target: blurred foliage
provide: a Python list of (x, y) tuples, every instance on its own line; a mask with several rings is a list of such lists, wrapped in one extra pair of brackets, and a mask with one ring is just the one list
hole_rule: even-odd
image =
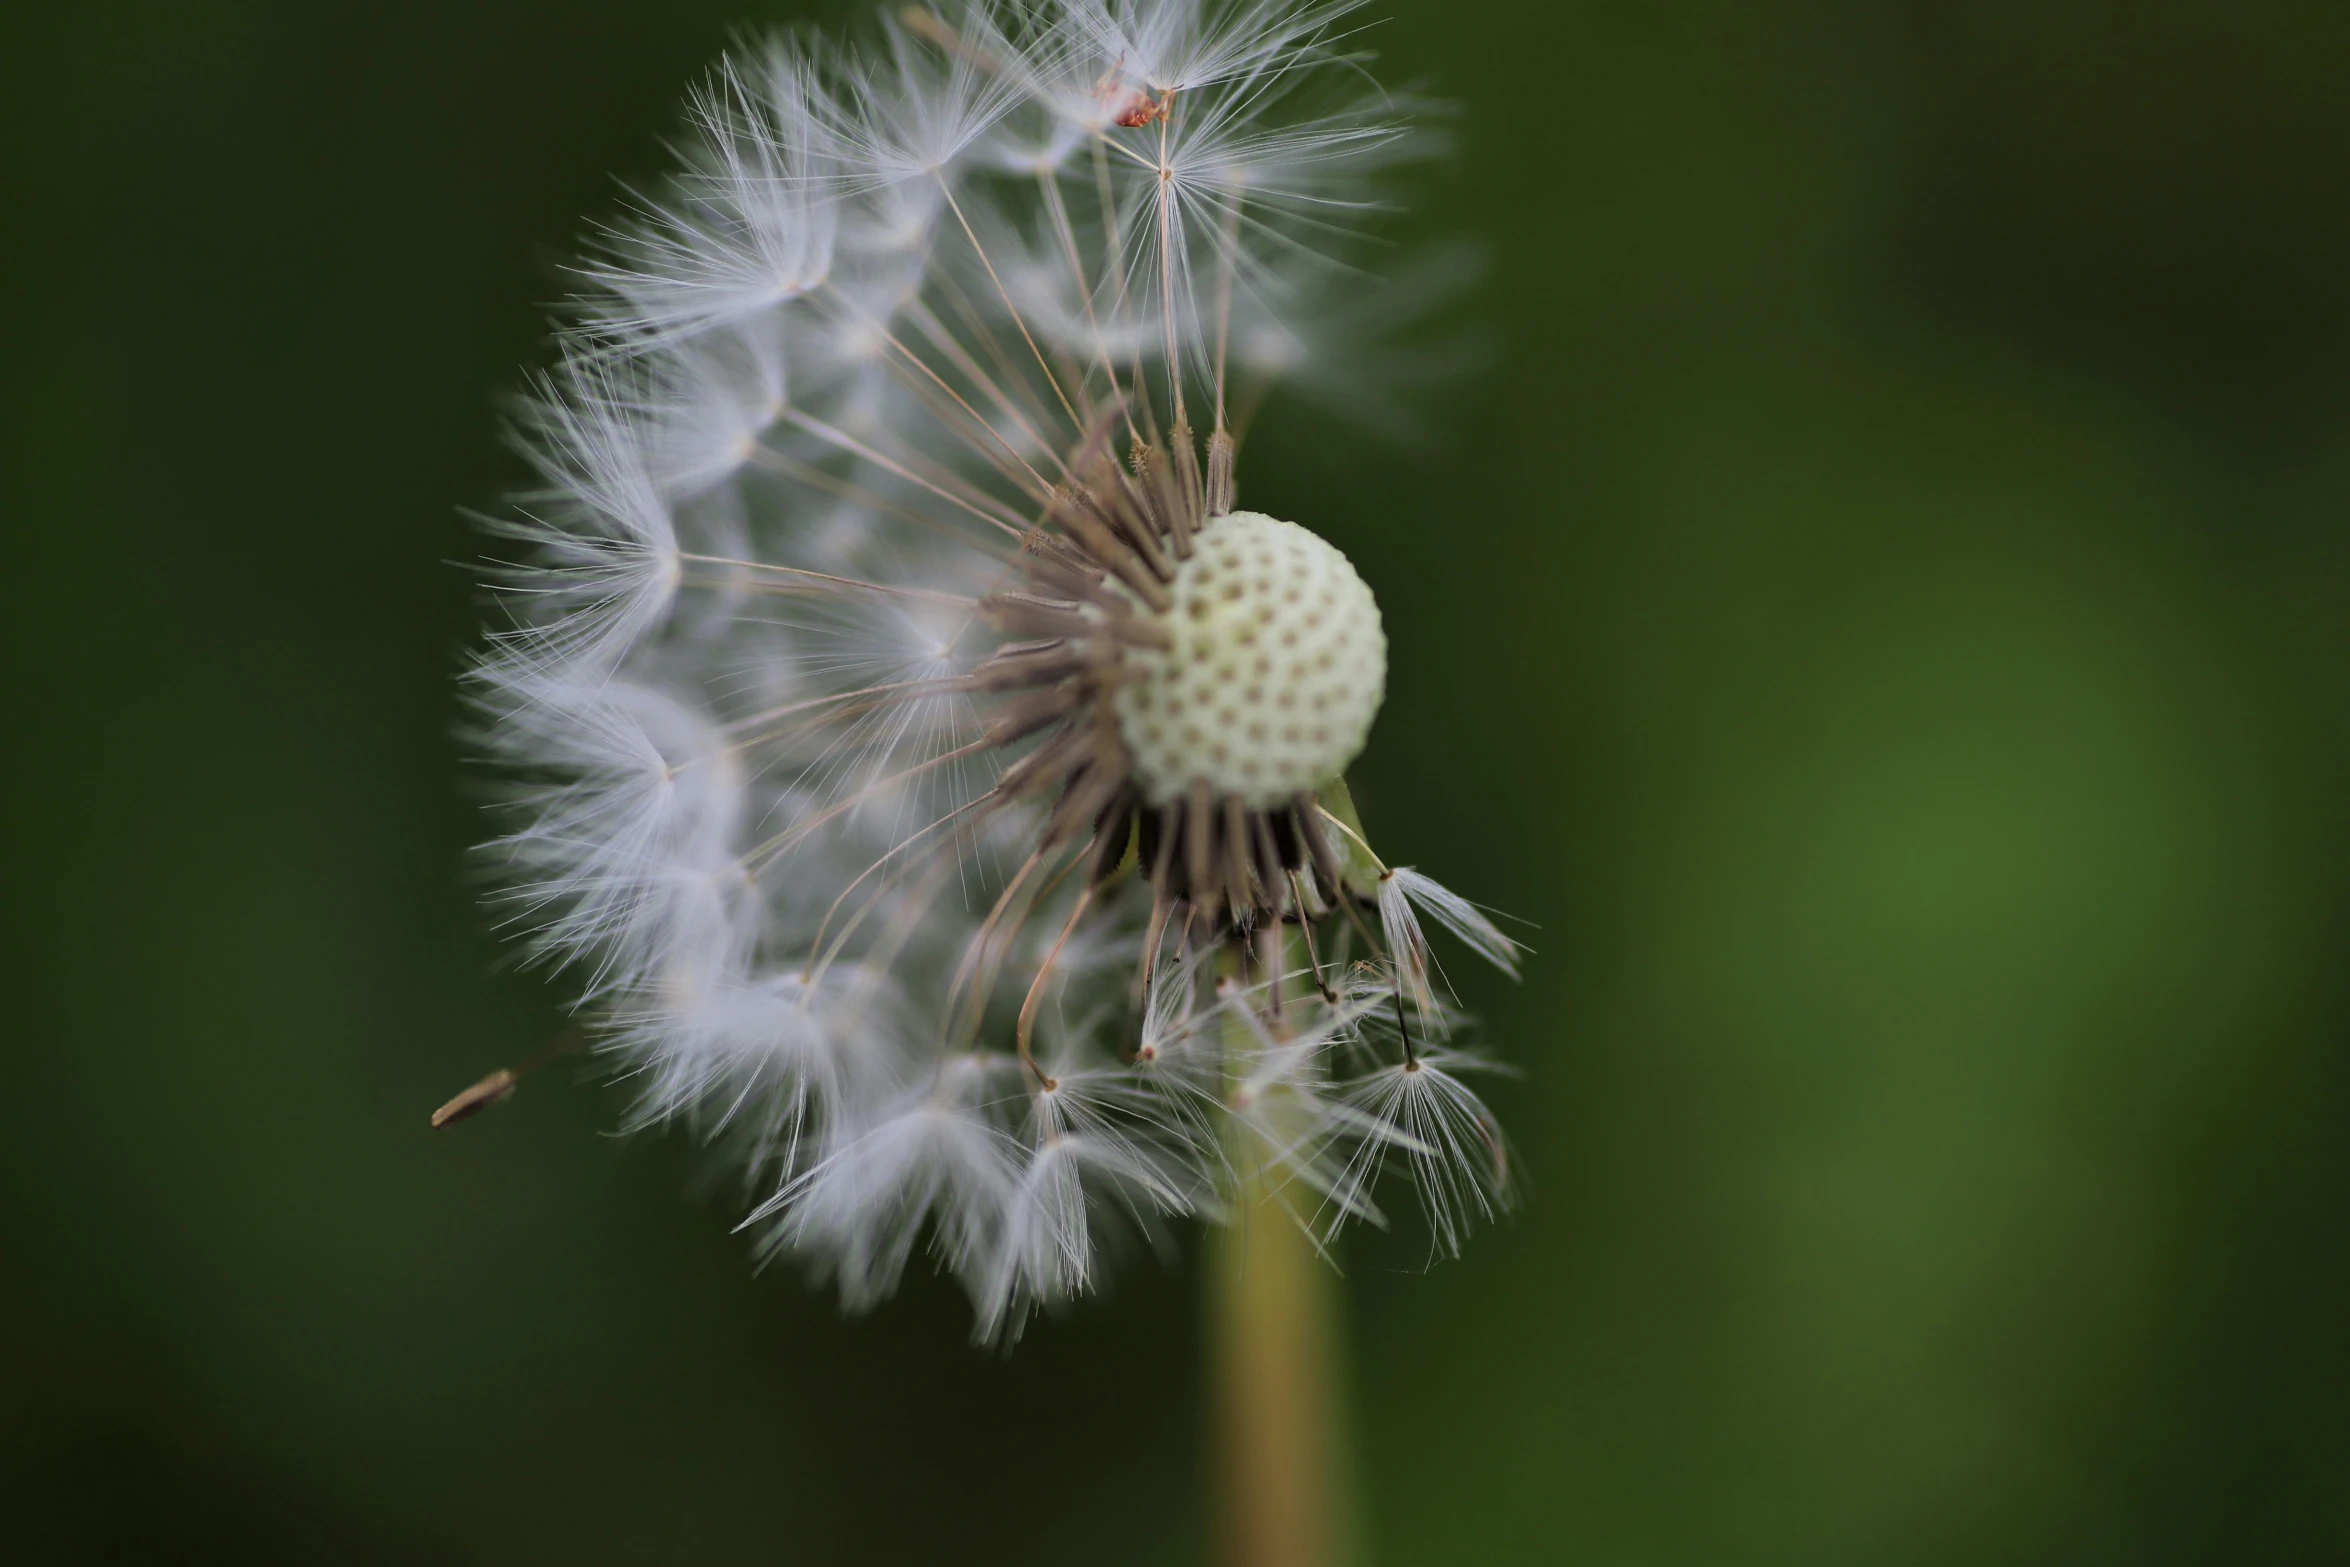
[[(1424, 451), (1275, 410), (1250, 450), (1250, 501), (1331, 533), (1384, 595), (1396, 672), (1360, 793), (1383, 846), (1539, 927), (1524, 987), (1470, 986), (1521, 1077), (1500, 1093), (1534, 1185), (1524, 1214), (1433, 1273), (1406, 1236), (1351, 1252), (1359, 1446), (1388, 1563), (2312, 1562), (2350, 1557), (2350, 1054), (2349, 632), (2350, 11), (2290, 0), (1614, 6), (1391, 0), (1386, 69), (1458, 100), (1458, 163), (1416, 194), (1411, 233), (1480, 237), (1491, 272), (1462, 314), (1505, 348), (1492, 374), (1442, 398)], [(480, 830), (448, 680), (477, 617), (462, 518), (508, 482), (494, 411), (542, 334), (579, 221), (658, 168), (680, 90), (745, 14), (703, 1), (514, 0), (349, 6), (131, 3), (21, 9), (0, 25), (0, 137), (9, 207), (0, 483), (14, 566), (8, 638), (10, 1133), (0, 1144), (0, 1550), (18, 1562), (1189, 1561), (1201, 1552), (1193, 1281), (1148, 1263), (1004, 1360), (966, 1348), (961, 1304), (935, 1282), (854, 1323), (784, 1272), (757, 1276), (681, 1140), (609, 1140), (613, 1096), (548, 1074), (462, 1134), (424, 1131), (432, 1104), (559, 1026), (555, 991), (501, 967), (462, 854)]]

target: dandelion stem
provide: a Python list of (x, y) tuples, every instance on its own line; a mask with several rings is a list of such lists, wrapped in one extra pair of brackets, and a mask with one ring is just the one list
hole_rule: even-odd
[[(1219, 1492), (1219, 1561), (1226, 1567), (1339, 1567), (1353, 1559), (1350, 1497), (1341, 1411), (1338, 1276), (1286, 1205), (1264, 1136), (1240, 1118), (1233, 1118), (1230, 1154), (1237, 1185), (1233, 1221), (1210, 1234), (1207, 1266), (1214, 1476)], [(1224, 1023), (1227, 1055), (1236, 1056), (1256, 1043), (1247, 1019), (1231, 1012)], [(1237, 971), (1238, 955), (1225, 959)]]

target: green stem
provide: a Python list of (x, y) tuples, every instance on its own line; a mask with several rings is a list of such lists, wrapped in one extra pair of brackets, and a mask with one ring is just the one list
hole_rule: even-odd
[[(1338, 1278), (1281, 1199), (1257, 1134), (1235, 1121), (1230, 1152), (1238, 1178), (1231, 1223), (1210, 1233), (1206, 1260), (1208, 1352), (1211, 1360), (1215, 1481), (1218, 1489), (1221, 1560), (1225, 1567), (1339, 1567), (1354, 1560), (1351, 1499), (1340, 1396), (1342, 1365)], [(1227, 1025), (1228, 1050), (1246, 1038), (1246, 1025), (1235, 1019)]]

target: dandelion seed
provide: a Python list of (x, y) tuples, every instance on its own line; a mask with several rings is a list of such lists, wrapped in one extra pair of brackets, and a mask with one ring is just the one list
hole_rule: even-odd
[[(508, 616), (474, 671), (487, 748), (514, 773), (514, 828), (490, 847), (506, 874), (505, 912), (541, 960), (576, 972), (586, 1017), (640, 1094), (632, 1124), (681, 1123), (733, 1150), (755, 1194), (747, 1224), (765, 1252), (800, 1259), (861, 1308), (889, 1295), (922, 1247), (969, 1290), (982, 1337), (1011, 1338), (1030, 1312), (1098, 1287), (1113, 1236), (1159, 1241), (1174, 1216), (1230, 1214), (1239, 1187), (1271, 1187), (1321, 1244), (1347, 1219), (1381, 1220), (1375, 1177), (1400, 1161), (1443, 1253), (1509, 1196), (1501, 1138), (1446, 1041), (1458, 1024), (1421, 920), (1513, 972), (1518, 949), (1466, 901), (1372, 853), (1344, 791), (1383, 697), (1388, 647), (1377, 601), (1346, 555), (1308, 526), (1239, 507), (1240, 418), (1280, 376), (1343, 395), (1380, 305), (1334, 288), (1381, 169), (1418, 148), (1405, 107), (1370, 87), (1345, 0), (968, 0), (883, 21), (877, 48), (782, 44), (727, 60), (692, 101), (683, 168), (599, 237), (562, 350), (517, 424), (542, 481), (501, 529), (527, 552), (499, 581)], [(451, 1103), (450, 1120), (510, 1088), (491, 1078)]]

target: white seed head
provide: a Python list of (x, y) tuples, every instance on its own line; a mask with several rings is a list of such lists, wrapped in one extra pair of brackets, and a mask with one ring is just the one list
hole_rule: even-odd
[[(1424, 308), (1427, 289), (1341, 287), (1385, 166), (1424, 149), (1400, 100), (1369, 81), (1344, 0), (893, 0), (868, 45), (790, 39), (740, 50), (695, 97), (685, 160), (582, 264), (579, 310), (516, 427), (540, 478), (500, 529), (505, 609), (475, 672), (485, 742), (510, 771), (501, 907), (545, 961), (572, 965), (587, 1026), (642, 1095), (631, 1125), (671, 1122), (721, 1142), (745, 1172), (763, 1245), (803, 1259), (859, 1308), (888, 1294), (919, 1249), (963, 1278), (981, 1337), (1012, 1337), (1032, 1310), (1094, 1288), (1121, 1229), (1156, 1245), (1180, 1215), (1253, 1222), (1258, 1164), (1322, 1244), (1347, 1221), (1385, 1222), (1372, 1185), (1392, 1166), (1419, 1192), (1437, 1253), (1508, 1198), (1507, 1148), (1446, 1040), (1460, 1021), (1427, 935), (1442, 934), (1508, 968), (1519, 950), (1471, 904), (1375, 852), (1338, 786), (1381, 705), (1387, 656), (1378, 605), (1342, 554), (1300, 526), (1232, 508), (1242, 447), (1223, 415), (1290, 385), (1375, 418), (1382, 384), (1417, 384), (1379, 344)], [(451, 1102), (444, 1123), (503, 1094), (496, 1076)], [(1216, 410), (1203, 459), (1190, 414)]]
[(1362, 750), (1385, 691), (1386, 641), (1374, 595), (1339, 550), (1298, 524), (1245, 510), (1209, 521), (1170, 584), (1171, 606), (1158, 618), (1172, 646), (1128, 652), (1129, 679), (1117, 696), (1117, 714), (1139, 786), (1150, 803), (1165, 803), (1198, 782), (1255, 807), (1273, 807), (1342, 773)]

